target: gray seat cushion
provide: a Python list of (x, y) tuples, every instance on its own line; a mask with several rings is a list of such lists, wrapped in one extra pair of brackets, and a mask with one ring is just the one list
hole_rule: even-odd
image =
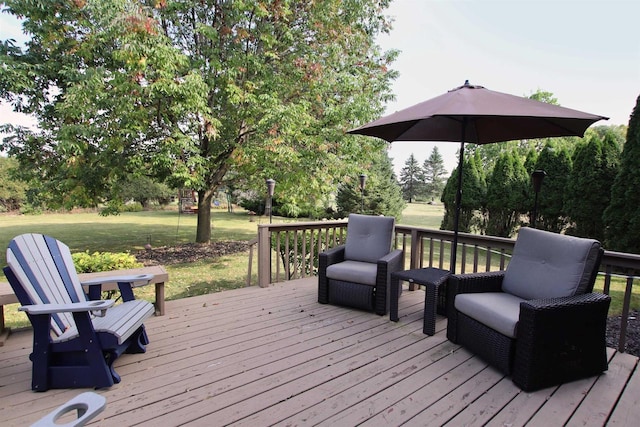
[(480, 293), (460, 294), (456, 295), (454, 304), (456, 309), (461, 312), (494, 330), (510, 338), (515, 338), (516, 336), (520, 310), (520, 303), (526, 300), (507, 293), (501, 292), (489, 293)]
[(550, 298), (570, 296), (585, 293), (589, 286), (591, 279), (591, 274), (598, 259), (600, 243), (595, 240), (563, 235), (530, 228), (521, 228), (514, 249), (512, 258), (506, 270), (502, 286), (503, 291), (517, 296), (527, 300), (532, 299)]
[(326, 270), (326, 276), (328, 279), (332, 279), (374, 286), (376, 285), (377, 265), (376, 263), (372, 263), (348, 260), (328, 266)]
[(394, 218), (390, 217), (350, 214), (347, 227), (347, 240), (345, 246), (345, 259), (355, 261), (375, 263), (390, 252), (394, 227)]

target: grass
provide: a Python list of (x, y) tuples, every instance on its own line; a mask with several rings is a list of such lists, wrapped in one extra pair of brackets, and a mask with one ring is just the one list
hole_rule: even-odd
[[(24, 215), (4, 215), (0, 217), (0, 248), (6, 248), (13, 237), (23, 233), (41, 233), (50, 235), (68, 245), (72, 253), (82, 251), (136, 252), (143, 249), (145, 244), (150, 243), (155, 247), (194, 242), (196, 231), (196, 215), (180, 215), (174, 210), (125, 213), (118, 216), (102, 217), (95, 213)], [(248, 267), (248, 256), (248, 252), (224, 256), (217, 259), (165, 266), (171, 279), (165, 286), (165, 299), (170, 300), (245, 286)], [(212, 241), (249, 241), (257, 235), (257, 225), (265, 218), (257, 218), (255, 222), (250, 222), (246, 211), (240, 209), (233, 213), (221, 210), (212, 210)], [(18, 304), (4, 306), (7, 327), (17, 328), (30, 325), (24, 314), (17, 311)], [(151, 301), (155, 300), (154, 288), (149, 286), (135, 289), (136, 296)], [(0, 253), (0, 265), (6, 265), (6, 255), (4, 249)], [(254, 264), (252, 283), (257, 283), (256, 268)]]
[[(167, 246), (194, 241), (196, 230), (196, 215), (179, 215), (176, 210), (125, 213), (117, 216), (102, 217), (95, 213), (52, 214), (32, 215), (3, 215), (0, 227), (0, 247), (6, 248), (10, 240), (17, 235), (24, 233), (40, 233), (47, 234), (66, 243), (73, 252), (89, 250), (90, 251), (132, 252), (143, 249), (145, 244), (149, 243), (153, 246)], [(242, 210), (236, 213), (213, 210), (212, 215), (212, 240), (249, 240), (257, 234), (257, 222), (249, 222), (247, 213)], [(5, 264), (5, 255), (3, 250), (0, 256), (0, 263)]]
[[(6, 248), (11, 238), (23, 233), (41, 233), (50, 235), (66, 243), (72, 252), (85, 251), (135, 252), (143, 249), (148, 242), (154, 247), (193, 242), (196, 234), (196, 215), (180, 215), (175, 210), (124, 213), (118, 216), (102, 217), (95, 213), (73, 213), (33, 215), (2, 215), (0, 223), (0, 248)], [(171, 279), (165, 286), (166, 299), (171, 300), (245, 286), (248, 267), (248, 251), (211, 260), (165, 266)], [(256, 222), (250, 222), (246, 211), (240, 209), (233, 213), (213, 209), (212, 214), (212, 241), (249, 241), (257, 235), (257, 225), (266, 218), (256, 218)], [(400, 223), (404, 225), (438, 229), (443, 215), (443, 206), (420, 203), (407, 204)], [(611, 315), (621, 314), (626, 282), (624, 278), (613, 278), (610, 294), (612, 298)], [(6, 326), (21, 327), (29, 324), (25, 315), (17, 311), (17, 303), (5, 307)], [(153, 287), (136, 288), (136, 296), (152, 301), (155, 297)], [(640, 307), (640, 295), (636, 291), (632, 296), (631, 307)], [(257, 265), (254, 257), (252, 284), (257, 282)], [(6, 265), (5, 250), (0, 250), (0, 265)], [(602, 290), (603, 279), (601, 276), (596, 283), (596, 290)], [(473, 266), (469, 265), (466, 270), (470, 272)]]
[(408, 203), (402, 214), (402, 219), (398, 222), (403, 225), (410, 226), (434, 229), (439, 229), (441, 224), (444, 213), (444, 206), (441, 204), (430, 205), (425, 203)]

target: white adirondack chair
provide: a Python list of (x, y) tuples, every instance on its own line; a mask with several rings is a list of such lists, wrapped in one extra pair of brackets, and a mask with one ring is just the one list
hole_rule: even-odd
[(39, 234), (22, 234), (10, 242), (7, 252), (7, 265), (3, 270), (22, 306), (19, 310), (26, 311), (34, 330), (34, 346), (30, 358), (32, 362), (32, 390), (43, 391), (52, 388), (63, 388), (108, 387), (121, 381), (113, 366), (113, 362), (123, 353), (144, 353), (148, 340), (143, 323), (154, 311), (153, 304), (143, 300), (135, 300), (131, 287), (132, 283), (151, 280), (151, 275), (129, 276), (101, 278), (85, 284), (93, 288), (89, 294), (93, 296), (100, 296), (100, 283), (118, 282), (123, 302), (116, 305), (113, 300), (90, 300), (85, 293), (77, 275), (68, 247), (54, 238)]

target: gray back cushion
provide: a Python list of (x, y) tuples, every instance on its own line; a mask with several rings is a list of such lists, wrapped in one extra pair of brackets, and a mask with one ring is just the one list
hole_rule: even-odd
[(347, 239), (345, 247), (345, 259), (349, 260), (375, 263), (379, 259), (386, 255), (390, 252), (391, 245), (394, 228), (394, 218), (390, 217), (350, 214), (348, 219), (347, 232)]
[(598, 267), (600, 244), (597, 240), (568, 236), (529, 228), (522, 228), (519, 233), (511, 259), (506, 270), (503, 282), (503, 291), (507, 292), (527, 300), (531, 299), (550, 298), (570, 296), (585, 293), (590, 285), (593, 270)]

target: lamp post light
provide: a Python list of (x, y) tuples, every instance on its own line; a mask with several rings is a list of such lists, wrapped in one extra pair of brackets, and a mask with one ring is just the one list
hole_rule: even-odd
[(276, 181), (270, 178), (266, 179), (267, 191), (268, 196), (267, 201), (265, 208), (266, 212), (268, 209), (269, 219), (271, 224), (272, 222), (272, 199), (274, 194)]
[(364, 213), (364, 192), (367, 178), (367, 174), (360, 174), (359, 177), (359, 181), (361, 196), (361, 213)]
[(544, 178), (547, 174), (544, 170), (535, 170), (532, 174), (532, 180), (535, 196), (534, 203), (534, 207), (532, 215), (531, 221), (533, 228), (536, 228), (537, 213), (538, 203), (538, 197)]

